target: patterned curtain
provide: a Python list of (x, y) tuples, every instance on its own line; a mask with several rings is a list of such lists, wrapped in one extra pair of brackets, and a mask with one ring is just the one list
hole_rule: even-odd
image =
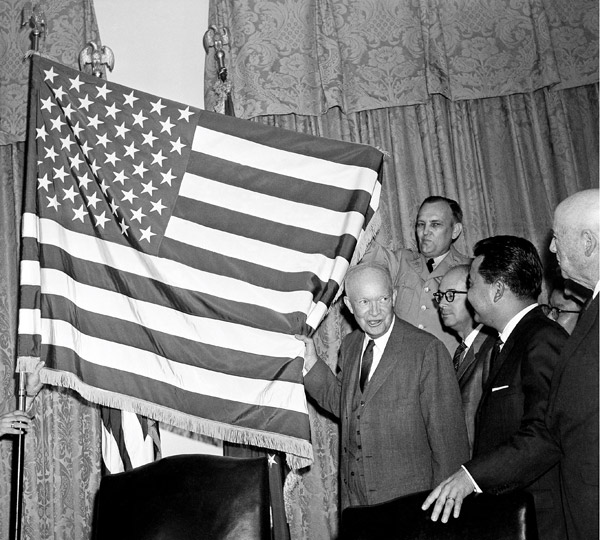
[[(457, 247), (468, 254), (477, 240), (495, 234), (514, 234), (531, 238), (550, 267), (555, 262), (547, 250), (554, 206), (575, 191), (599, 185), (598, 118), (598, 4), (596, 0), (492, 1), (428, 0), (403, 2), (359, 0), (281, 0), (277, 2), (257, 0), (211, 0), (209, 23), (230, 28), (231, 40), (226, 56), (236, 115), (304, 133), (373, 145), (386, 152), (379, 241), (390, 247), (415, 246), (413, 223), (418, 205), (427, 195), (438, 194), (458, 199), (465, 213), (465, 231)], [(292, 540), (335, 539), (338, 531), (337, 470), (337, 424), (314, 409), (310, 410), (315, 463), (301, 472), (301, 480), (288, 495), (291, 511), (288, 515)], [(340, 304), (334, 306), (316, 334), (319, 354), (334, 368), (340, 341), (350, 327)], [(205, 74), (205, 101), (207, 110), (216, 102), (214, 60), (208, 55)]]
[[(93, 501), (100, 480), (100, 427), (97, 409), (80, 401), (78, 397), (66, 391), (43, 390), (34, 405), (35, 423), (26, 438), (25, 452), (22, 539), (84, 539), (90, 537)], [(29, 63), (24, 56), (30, 47), (31, 28), (21, 26), (23, 7), (36, 3), (19, 0), (3, 0), (0, 4), (0, 310), (0, 413), (15, 408), (15, 349), (17, 310), (19, 234), (24, 172), (24, 145), (26, 127)], [(47, 56), (67, 65), (78, 67), (78, 53), (89, 40), (99, 40), (92, 0), (46, 0), (37, 3), (45, 15), (46, 33), (40, 44), (40, 51)], [(11, 438), (5, 438), (0, 441), (0, 538), (9, 538), (12, 484), (13, 448), (17, 446)]]
[[(336, 105), (346, 113), (424, 103), (434, 94), (440, 94), (454, 101), (503, 96), (550, 87), (557, 90), (598, 82), (598, 2), (594, 0), (471, 0), (378, 0), (212, 0), (209, 23), (228, 27), (232, 37), (227, 53), (229, 79), (233, 85), (232, 93), (236, 116), (246, 118), (272, 114), (320, 115)], [(212, 109), (216, 97), (211, 91), (215, 78), (214, 58), (211, 54), (207, 60), (206, 109)]]

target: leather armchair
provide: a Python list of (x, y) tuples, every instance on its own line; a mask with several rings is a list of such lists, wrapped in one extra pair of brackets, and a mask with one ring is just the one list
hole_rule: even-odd
[(431, 509), (426, 512), (420, 508), (430, 491), (422, 491), (376, 505), (348, 507), (342, 513), (340, 540), (538, 540), (533, 499), (530, 493), (520, 492), (497, 496), (485, 494), (470, 496), (464, 500), (459, 518), (450, 518), (447, 524), (430, 521)]
[(197, 454), (167, 457), (153, 463), (122, 473), (103, 477), (96, 499), (93, 540), (184, 540), (201, 538), (205, 540), (270, 540), (270, 507), (267, 458), (237, 458)]

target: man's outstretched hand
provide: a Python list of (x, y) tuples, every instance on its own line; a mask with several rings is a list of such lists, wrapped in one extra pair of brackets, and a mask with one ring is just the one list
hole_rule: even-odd
[(474, 492), (474, 485), (465, 470), (461, 468), (451, 476), (439, 484), (429, 495), (422, 506), (422, 510), (426, 510), (435, 502), (431, 517), (432, 521), (436, 521), (441, 514), (441, 521), (446, 524), (452, 512), (455, 518), (459, 517), (463, 499), (467, 496)]

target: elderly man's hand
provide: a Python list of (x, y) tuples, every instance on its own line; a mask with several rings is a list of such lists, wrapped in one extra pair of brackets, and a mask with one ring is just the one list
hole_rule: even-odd
[(427, 510), (435, 501), (435, 505), (431, 517), (432, 521), (436, 521), (442, 512), (441, 521), (446, 524), (452, 512), (455, 518), (459, 517), (463, 499), (474, 491), (474, 486), (466, 471), (462, 468), (438, 485), (430, 494), (422, 505), (422, 509)]
[(295, 337), (297, 339), (304, 342), (305, 346), (304, 365), (304, 372), (307, 373), (314, 365), (318, 359), (313, 339), (309, 337), (300, 334), (296, 334)]

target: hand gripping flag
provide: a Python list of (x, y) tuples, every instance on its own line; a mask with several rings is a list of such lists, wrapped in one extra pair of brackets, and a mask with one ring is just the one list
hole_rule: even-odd
[(35, 55), (33, 59), (25, 207), (22, 223), (21, 287), (18, 348), (21, 367), (41, 356), (46, 362), (41, 381), (72, 388), (90, 401), (136, 413), (223, 440), (285, 451), (291, 468), (307, 466), (313, 459), (302, 374), (304, 346), (293, 334), (314, 332), (337, 294), (346, 271), (375, 231), (374, 213), (379, 203), (382, 154), (369, 146), (317, 138), (193, 108), (89, 76)]

